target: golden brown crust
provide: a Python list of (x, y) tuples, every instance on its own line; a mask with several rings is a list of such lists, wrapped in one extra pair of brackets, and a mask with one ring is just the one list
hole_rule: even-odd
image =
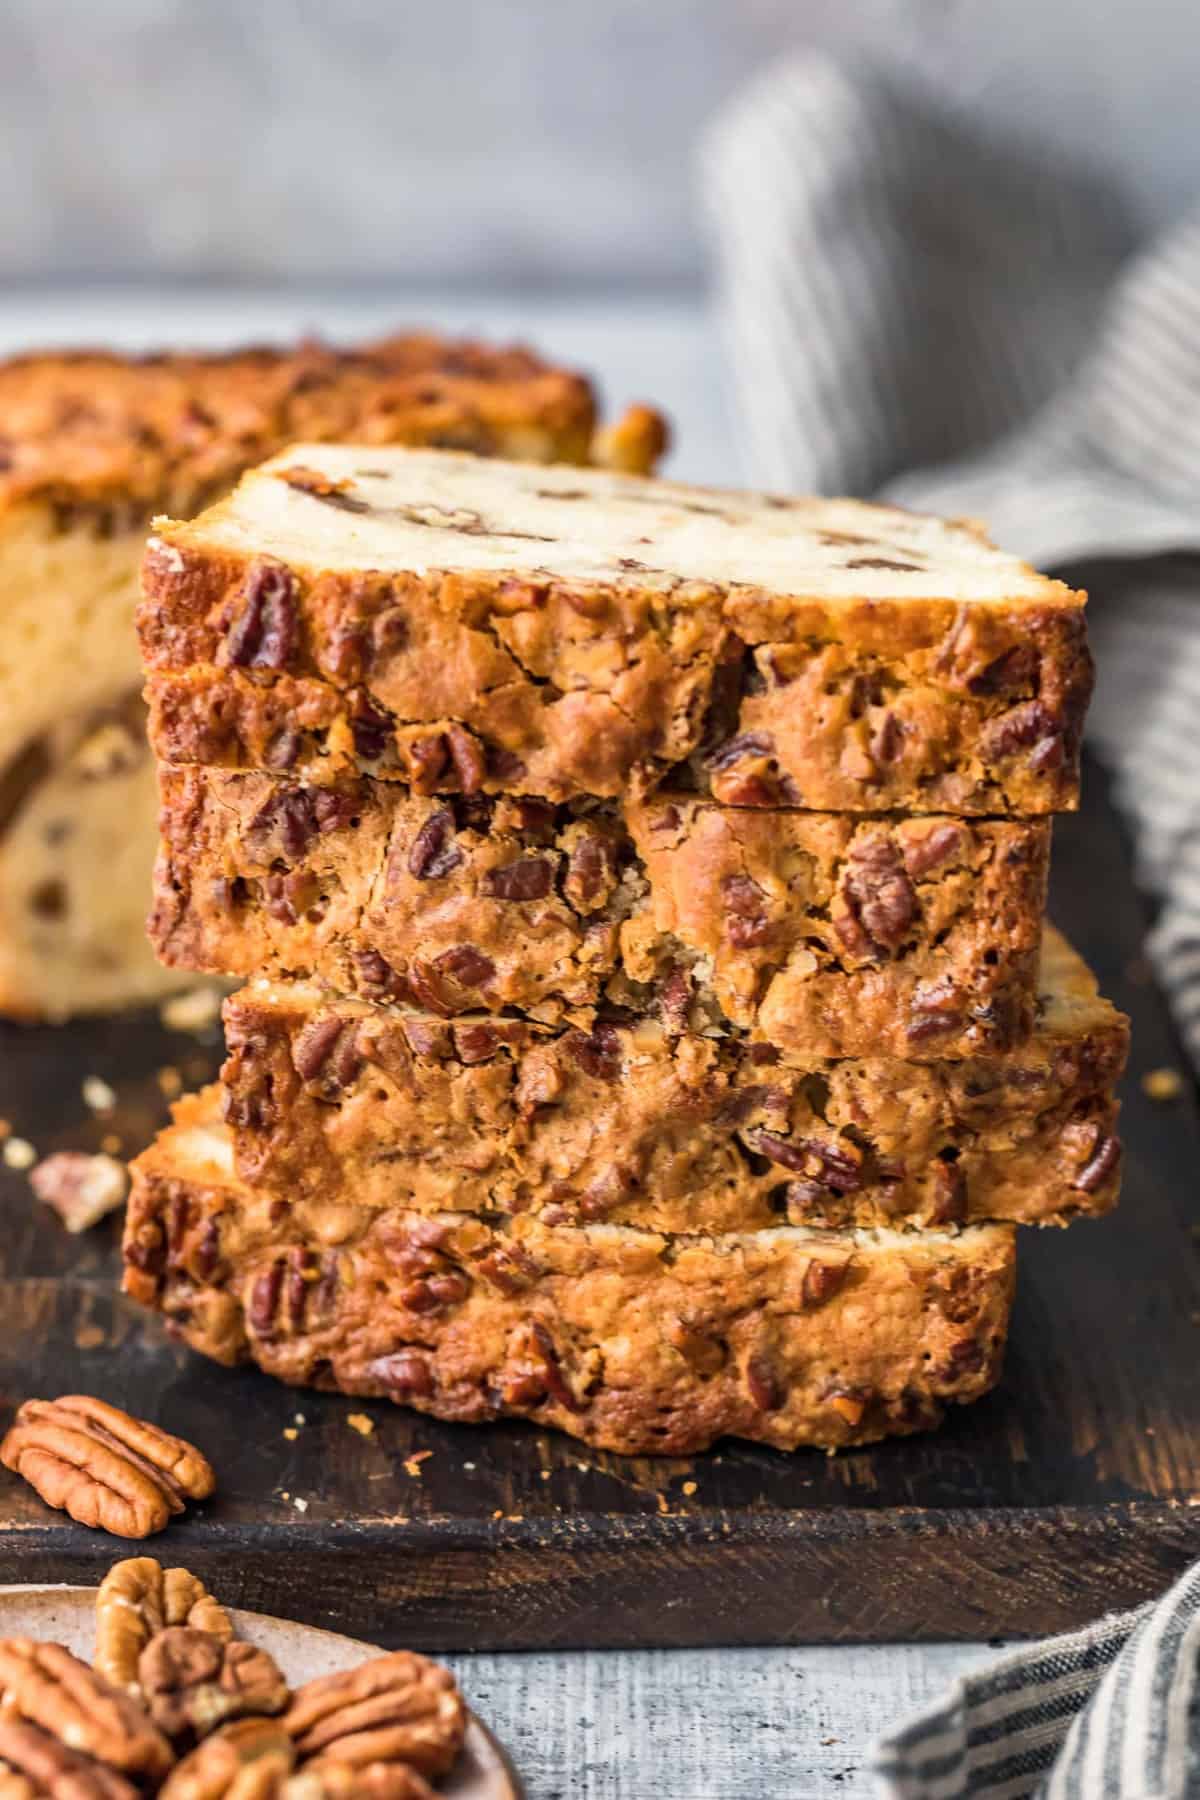
[[(1107, 1212), (1117, 1200), (1120, 1164), (1114, 1093), (1127, 1048), (1127, 1021), (1099, 998), (1079, 960), (1055, 943), (1047, 959), (1038, 1028), (1029, 1044), (1006, 1057), (920, 1064), (884, 1057), (835, 1060), (782, 1054), (737, 1038), (670, 1037), (650, 1019), (606, 1023), (587, 1031), (479, 1015), (451, 1020), (348, 1000), (303, 984), (254, 982), (227, 1001), (223, 1104), (242, 1178), (287, 1200), (349, 1190), (362, 1206), (516, 1214), (536, 1210), (549, 1222), (604, 1221), (670, 1231), (737, 1231), (780, 1224), (944, 1226), (989, 1219), (1048, 1224)], [(206, 1116), (209, 1100), (182, 1101), (176, 1116), (186, 1126)]]
[(601, 1447), (636, 1454), (687, 1454), (730, 1434), (791, 1449), (806, 1443), (835, 1447), (930, 1427), (948, 1403), (976, 1399), (998, 1376), (1014, 1280), (1013, 1229), (986, 1225), (958, 1233), (848, 1234), (778, 1231), (727, 1237), (669, 1237), (608, 1227), (550, 1228), (531, 1216), (493, 1224), (462, 1216), (369, 1211), (346, 1192), (286, 1209), (234, 1181), (228, 1140), (213, 1127), (196, 1134), (177, 1127), (137, 1160), (126, 1234), (126, 1292), (162, 1311), (191, 1346), (226, 1363), (250, 1359), (282, 1380), (400, 1401), (441, 1417), (471, 1423), (508, 1415), (528, 1417)]
[(556, 800), (657, 786), (691, 763), (691, 780), (726, 804), (827, 810), (1042, 814), (1076, 805), (1081, 728), (1093, 680), (1080, 595), (1048, 582), (1041, 597), (964, 603), (952, 599), (871, 597), (868, 576), (860, 599), (773, 594), (742, 584), (660, 579), (617, 570), (605, 581), (489, 569), (387, 574), (294, 566), (204, 539), (203, 525), (162, 529), (148, 547), (139, 622), (156, 750), (164, 759), (287, 771), (313, 781), (366, 770), (446, 791), (523, 793)]
[[(0, 417), (3, 421), (0, 505), (47, 499), (64, 509), (64, 520), (94, 519), (109, 531), (130, 528), (156, 508), (187, 513), (233, 484), (243, 470), (296, 439), (439, 445), (546, 460), (585, 461), (595, 423), (595, 401), (586, 378), (549, 365), (533, 353), (414, 332), (343, 350), (312, 340), (293, 349), (253, 348), (222, 354), (162, 354), (138, 358), (97, 351), (39, 353), (0, 362)], [(635, 458), (655, 445), (650, 423), (633, 418), (615, 438)]]
[(149, 932), (162, 959), (172, 967), (212, 972), (316, 975), (342, 991), (428, 1007), (446, 1015), (477, 1009), (532, 1008), (543, 1021), (608, 1001), (660, 1016), (672, 1031), (736, 1027), (810, 1055), (893, 1054), (928, 1060), (1006, 1050), (1024, 1040), (1031, 1029), (1049, 845), (1049, 823), (743, 811), (680, 795), (588, 806), (415, 794), (403, 785), (370, 779), (311, 789), (267, 775), (167, 767), (162, 772), (162, 844)]

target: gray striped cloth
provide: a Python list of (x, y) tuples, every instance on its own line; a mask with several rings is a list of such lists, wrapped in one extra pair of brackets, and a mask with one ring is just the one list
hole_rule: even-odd
[(1091, 741), (1110, 768), (1136, 844), (1139, 881), (1159, 902), (1149, 948), (1193, 1058), (1200, 1062), (1200, 575), (1184, 553), (1200, 550), (1200, 220), (1184, 222), (1163, 240), (1140, 245), (1114, 193), (1095, 180), (993, 139), (881, 75), (812, 53), (772, 69), (739, 96), (706, 137), (701, 163), (747, 476), (781, 489), (882, 495), (922, 509), (983, 518), (998, 541), (1048, 570), (1107, 564), (1089, 619), (1101, 674), (1090, 718)]
[(1200, 1793), (1200, 1568), (1193, 1568), (1159, 1601), (1072, 1634), (1023, 1649), (960, 1681), (932, 1706), (875, 1749), (872, 1765), (880, 1800), (955, 1800), (964, 1795), (986, 1800), (1018, 1800), (1035, 1795), (1045, 1800), (1185, 1800)]

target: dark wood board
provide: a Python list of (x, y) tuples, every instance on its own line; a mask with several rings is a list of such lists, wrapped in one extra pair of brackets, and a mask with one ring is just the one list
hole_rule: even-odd
[[(693, 1461), (623, 1460), (523, 1426), (451, 1427), (374, 1403), (375, 1434), (363, 1439), (345, 1421), (362, 1404), (284, 1389), (252, 1371), (224, 1372), (167, 1341), (155, 1320), (116, 1296), (116, 1222), (72, 1241), (31, 1197), (25, 1176), (0, 1170), (0, 1427), (23, 1395), (89, 1390), (188, 1434), (212, 1455), (222, 1480), (218, 1499), (150, 1547), (209, 1576), (227, 1601), (374, 1639), (438, 1650), (973, 1638), (1059, 1630), (1158, 1592), (1200, 1549), (1200, 1145), (1192, 1092), (1156, 1105), (1140, 1090), (1141, 1073), (1183, 1062), (1140, 952), (1145, 919), (1132, 885), (1127, 848), (1093, 769), (1084, 813), (1058, 825), (1054, 913), (1134, 1020), (1134, 1058), (1126, 1090), (1124, 1207), (1112, 1220), (1023, 1236), (1022, 1278), (1005, 1381), (992, 1397), (951, 1417), (940, 1433), (841, 1456), (784, 1455), (731, 1443)], [(167, 1064), (197, 1080), (218, 1054), (141, 1017), (61, 1031), (6, 1029), (0, 1037), (0, 1112), (40, 1149), (94, 1145), (113, 1128), (135, 1147), (166, 1110), (154, 1074)], [(49, 1511), (18, 1481), (0, 1474), (0, 1582), (92, 1581), (122, 1547)], [(86, 1074), (103, 1075), (121, 1095), (116, 1120), (92, 1119), (79, 1095)], [(282, 1435), (298, 1412), (305, 1417), (293, 1441)]]

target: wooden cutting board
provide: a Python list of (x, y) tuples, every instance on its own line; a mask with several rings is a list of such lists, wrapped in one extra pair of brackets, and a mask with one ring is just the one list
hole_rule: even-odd
[[(1084, 813), (1057, 826), (1053, 912), (1134, 1022), (1134, 1057), (1126, 1089), (1124, 1206), (1112, 1219), (1063, 1232), (1023, 1233), (1021, 1281), (1006, 1375), (994, 1396), (951, 1417), (940, 1433), (837, 1456), (781, 1454), (731, 1442), (695, 1460), (624, 1460), (521, 1425), (454, 1428), (387, 1406), (287, 1390), (250, 1370), (225, 1372), (167, 1341), (157, 1321), (117, 1296), (116, 1222), (71, 1240), (31, 1197), (25, 1176), (0, 1169), (0, 1427), (23, 1396), (89, 1390), (194, 1438), (219, 1467), (219, 1498), (149, 1547), (205, 1574), (231, 1603), (387, 1642), (436, 1650), (899, 1640), (1045, 1633), (1155, 1594), (1200, 1550), (1200, 1148), (1193, 1092), (1155, 1104), (1139, 1085), (1147, 1069), (1185, 1066), (1140, 952), (1145, 919), (1131, 882), (1128, 850), (1093, 769)], [(96, 1146), (108, 1130), (136, 1148), (166, 1114), (155, 1071), (174, 1067), (191, 1084), (214, 1069), (219, 1051), (139, 1017), (69, 1029), (0, 1031), (0, 1112), (40, 1150)], [(17, 1480), (0, 1474), (0, 1582), (95, 1581), (118, 1547), (47, 1509)], [(100, 1074), (120, 1095), (114, 1119), (93, 1119), (80, 1097), (86, 1075)], [(346, 1423), (364, 1409), (376, 1422), (367, 1438)]]

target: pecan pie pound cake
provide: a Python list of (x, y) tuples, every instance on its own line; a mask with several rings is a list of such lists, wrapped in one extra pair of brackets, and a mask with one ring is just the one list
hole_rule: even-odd
[(1040, 815), (1076, 805), (1080, 731), (1092, 681), (1081, 595), (993, 548), (977, 528), (845, 500), (784, 499), (690, 488), (597, 470), (538, 469), (438, 452), (299, 443), (242, 479), (234, 494), (190, 524), (159, 520), (148, 550), (139, 618), (157, 752), (166, 761), (273, 770), (321, 782), (364, 771), (405, 780), (418, 792), (510, 793), (557, 801), (641, 791), (672, 776), (730, 806)]
[(996, 1380), (1011, 1301), (1015, 1224), (1060, 1225), (1114, 1205), (1121, 1171), (1115, 1094), (1127, 1029), (1068, 946), (1043, 928), (1051, 813), (1076, 804), (1080, 731), (1092, 679), (1080, 595), (992, 548), (978, 529), (844, 500), (789, 500), (682, 487), (609, 470), (525, 467), (434, 450), (306, 443), (279, 454), (193, 523), (155, 521), (138, 615), (162, 802), (151, 938), (171, 967), (252, 977), (224, 1008), (229, 1054), (217, 1085), (178, 1104), (174, 1123), (135, 1164), (125, 1240), (126, 1288), (201, 1352), (297, 1383), (395, 1399), (455, 1421), (522, 1415), (615, 1451), (687, 1454), (728, 1433), (783, 1448), (853, 1444), (925, 1427)]
[[(397, 1007), (376, 1007), (309, 984), (258, 979), (225, 1002), (228, 1057), (221, 1074), (221, 1103), (239, 1179), (285, 1202), (350, 1191), (361, 1208), (537, 1215), (545, 1225), (607, 1222), (677, 1233), (757, 1230), (777, 1225), (946, 1227), (991, 1220), (1053, 1225), (1108, 1211), (1116, 1202), (1120, 1162), (1114, 1089), (1126, 1056), (1127, 1022), (1100, 996), (1086, 967), (1057, 934), (1049, 933), (1043, 957), (1037, 1027), (1028, 1044), (1006, 1057), (918, 1063), (883, 1056), (840, 1060), (786, 1055), (762, 1043), (669, 1031), (652, 1016), (574, 1027), (476, 1015), (447, 1020)], [(212, 1110), (202, 1096), (175, 1109), (181, 1126)]]
[(505, 1415), (528, 1417), (599, 1446), (638, 1455), (698, 1451), (727, 1433), (786, 1448), (856, 1444), (932, 1426), (948, 1403), (977, 1399), (998, 1377), (1014, 1282), (1013, 1228), (975, 1225), (956, 1232), (764, 1230), (721, 1235), (671, 1235), (610, 1225), (551, 1226), (531, 1214), (506, 1219), (364, 1206), (352, 1185), (288, 1204), (239, 1180), (214, 1093), (135, 1162), (126, 1236), (126, 1292), (159, 1310), (192, 1347), (227, 1364), (249, 1359), (284, 1381), (397, 1400), (446, 1419), (479, 1423)]
[(608, 1001), (661, 1015), (674, 1031), (736, 1026), (778, 1046), (818, 1056), (884, 1054), (931, 1060), (1007, 1049), (1027, 1039), (1033, 1020), (1050, 839), (1049, 820), (999, 820), (738, 809), (679, 793), (574, 805), (500, 796), (420, 795), (403, 783), (366, 777), (319, 789), (261, 773), (167, 766), (162, 774), (162, 847), (149, 932), (165, 963), (201, 972), (315, 976), (346, 992), (455, 1014), (470, 1010), (534, 1009), (543, 1022)]
[(153, 962), (142, 935), (154, 841), (154, 775), (145, 739), (133, 618), (137, 570), (153, 513), (191, 513), (224, 493), (244, 470), (295, 437), (447, 445), (484, 455), (577, 463), (595, 457), (617, 468), (646, 471), (664, 447), (663, 425), (647, 408), (634, 408), (617, 425), (599, 430), (589, 383), (526, 352), (408, 334), (344, 351), (311, 342), (294, 349), (129, 358), (90, 352), (19, 357), (0, 365), (0, 1010), (31, 1019), (106, 1009), (151, 998), (179, 980)]

